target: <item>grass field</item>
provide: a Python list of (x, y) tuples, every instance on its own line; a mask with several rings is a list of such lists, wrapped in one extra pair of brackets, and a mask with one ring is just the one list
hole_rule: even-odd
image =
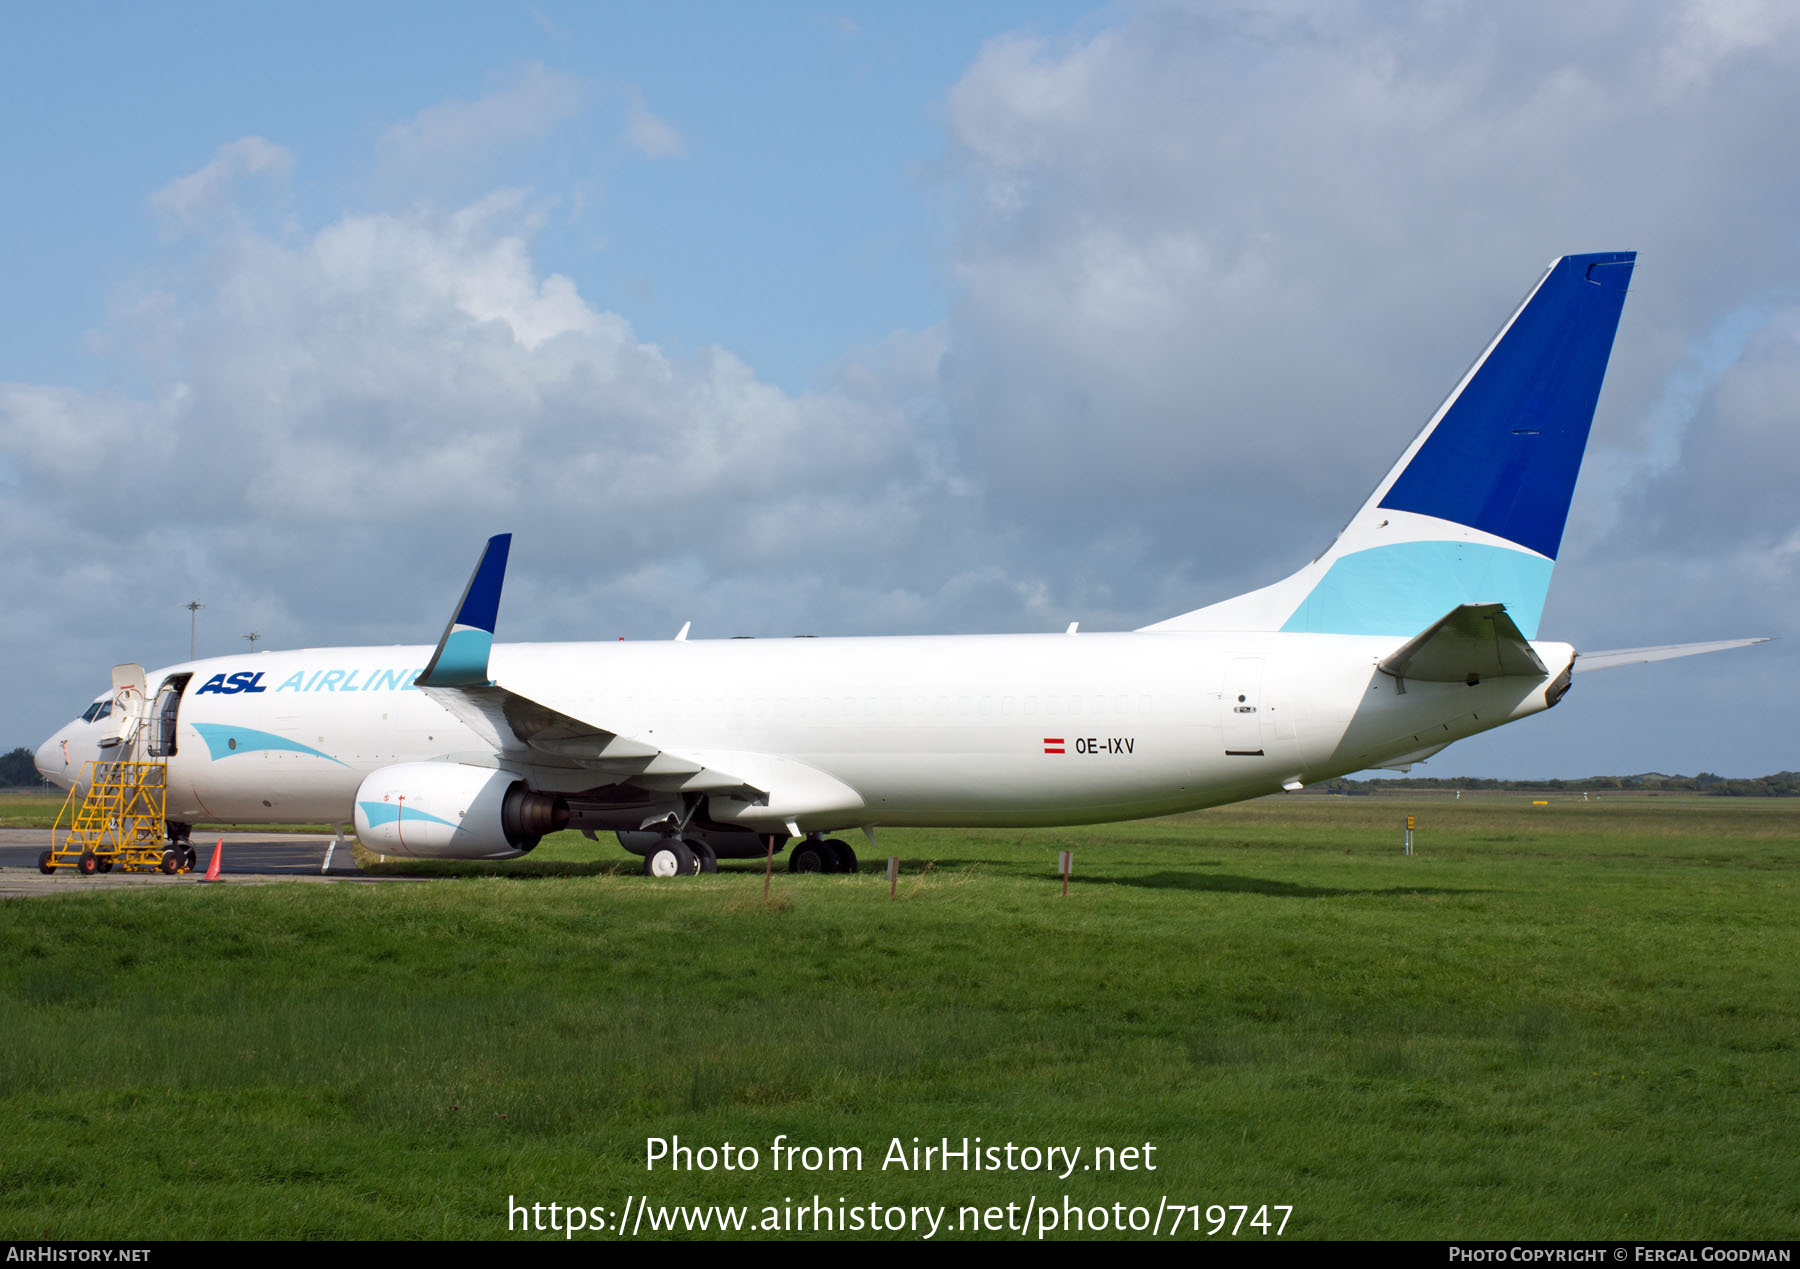
[[(32, 792), (7, 792), (0, 796), (0, 828), (51, 828), (64, 808), (66, 794), (60, 791), (42, 793)], [(280, 831), (331, 832), (331, 826), (323, 824), (296, 824), (264, 825), (254, 825), (256, 832)], [(208, 828), (222, 826), (200, 825), (197, 830), (202, 832)]]
[(54, 793), (22, 792), (9, 792), (0, 797), (0, 827), (47, 827), (54, 822), (64, 803), (65, 794), (58, 791)]
[[(618, 1209), (630, 1195), (670, 1203), (829, 1204), (1128, 1203), (1292, 1205), (1286, 1238), (1793, 1238), (1800, 1234), (1800, 922), (1800, 801), (1700, 798), (1529, 798), (1286, 798), (1144, 824), (1034, 832), (884, 832), (881, 846), (905, 861), (896, 902), (882, 875), (776, 877), (765, 906), (760, 865), (725, 865), (717, 877), (651, 882), (612, 846), (565, 835), (516, 865), (416, 884), (172, 887), (0, 904), (0, 1237), (506, 1237), (508, 1199)], [(1044, 1173), (881, 1170), (890, 1139), (1072, 1146), (1153, 1144), (1156, 1171)], [(684, 1144), (758, 1146), (758, 1171), (646, 1172), (645, 1138), (679, 1135)], [(861, 1146), (862, 1171), (774, 1172), (767, 1147), (780, 1133), (796, 1144)], [(1052, 875), (1056, 850), (1076, 851), (1069, 897)], [(1419, 815), (1418, 856), (1399, 853), (1406, 813)]]

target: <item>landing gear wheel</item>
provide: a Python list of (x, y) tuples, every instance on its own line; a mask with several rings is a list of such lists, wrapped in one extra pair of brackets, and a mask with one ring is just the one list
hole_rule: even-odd
[(196, 849), (184, 839), (182, 848), (184, 857), (185, 871), (192, 871), (198, 866), (198, 858)]
[(53, 875), (56, 867), (52, 862), (53, 852), (47, 849), (41, 852), (38, 861), (38, 870), (45, 875)]
[(104, 858), (99, 861), (99, 866), (98, 870), (103, 874), (109, 873), (114, 870), (115, 862), (112, 858)]
[(710, 845), (700, 839), (688, 839), (685, 843), (695, 856), (698, 863), (698, 872), (702, 874), (712, 874), (717, 872), (717, 857)]
[(168, 849), (162, 855), (159, 862), (159, 870), (166, 875), (174, 875), (181, 870), (183, 856), (175, 849)]
[(84, 876), (91, 875), (98, 871), (100, 862), (97, 856), (90, 850), (83, 853), (79, 858), (77, 865), (78, 872)]
[(858, 871), (858, 861), (854, 852), (847, 842), (840, 839), (830, 839), (824, 842), (824, 846), (834, 857), (835, 866), (831, 871), (840, 873), (853, 874)]
[(646, 854), (644, 868), (646, 875), (656, 877), (686, 876), (695, 874), (699, 869), (699, 861), (685, 843), (675, 838), (666, 838)]
[(789, 871), (793, 873), (817, 873), (835, 870), (836, 860), (820, 840), (807, 838), (789, 851)]

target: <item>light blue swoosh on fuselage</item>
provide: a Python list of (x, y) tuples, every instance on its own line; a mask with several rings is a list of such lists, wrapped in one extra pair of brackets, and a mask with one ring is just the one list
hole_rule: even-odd
[(258, 751), (279, 750), (292, 751), (316, 756), (339, 765), (345, 765), (330, 755), (302, 743), (273, 733), (226, 724), (206, 723), (192, 723), (193, 727), (207, 745), (212, 760)]

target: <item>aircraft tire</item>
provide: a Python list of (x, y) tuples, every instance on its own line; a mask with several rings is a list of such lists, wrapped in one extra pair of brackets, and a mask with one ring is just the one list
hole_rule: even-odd
[(793, 873), (815, 873), (833, 871), (836, 861), (822, 843), (814, 839), (806, 839), (789, 851), (789, 871)]
[(645, 853), (644, 871), (647, 876), (658, 877), (686, 876), (695, 874), (699, 869), (699, 861), (684, 842), (676, 838), (668, 838)]
[(40, 854), (38, 864), (39, 871), (45, 875), (53, 875), (56, 866), (52, 863), (53, 852), (47, 849)]
[(98, 871), (100, 862), (97, 856), (90, 850), (83, 853), (79, 858), (76, 869), (83, 875), (92, 875)]
[(159, 861), (159, 870), (166, 875), (175, 875), (181, 869), (181, 856), (176, 849), (167, 849), (162, 855)]
[(712, 874), (717, 872), (717, 856), (709, 844), (698, 839), (684, 841), (696, 858), (698, 866), (697, 871), (701, 874)]
[(184, 839), (182, 846), (186, 871), (193, 871), (198, 865), (198, 854), (192, 844)]
[(829, 839), (823, 844), (834, 857), (835, 866), (831, 871), (849, 874), (855, 874), (858, 870), (858, 860), (853, 850), (847, 842), (841, 839)]

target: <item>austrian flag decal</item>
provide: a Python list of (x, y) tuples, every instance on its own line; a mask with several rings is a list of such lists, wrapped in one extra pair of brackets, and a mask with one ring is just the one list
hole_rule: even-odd
[(1063, 738), (1044, 738), (1044, 753), (1049, 754), (1061, 754), (1065, 752)]

